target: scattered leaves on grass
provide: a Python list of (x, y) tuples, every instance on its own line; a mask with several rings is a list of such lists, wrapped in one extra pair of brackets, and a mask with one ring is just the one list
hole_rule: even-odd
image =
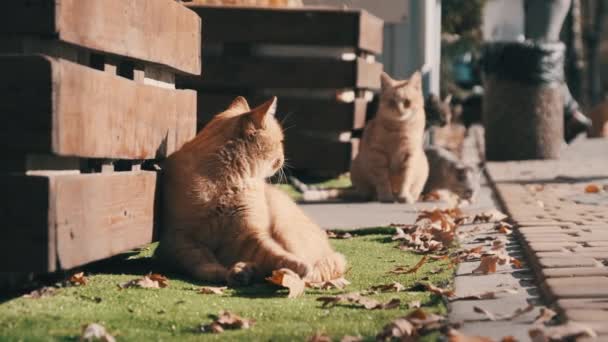
[(382, 341), (391, 340), (396, 338), (402, 341), (417, 341), (419, 336), (425, 335), (427, 333), (442, 328), (447, 323), (444, 317), (429, 313), (428, 313), (421, 309), (416, 309), (406, 316), (398, 318), (386, 325), (383, 329), (376, 337), (376, 341)]
[(48, 287), (46, 286), (39, 289), (34, 290), (27, 294), (23, 295), (24, 298), (38, 299), (40, 298), (54, 296), (57, 292), (58, 289), (55, 287)]
[(413, 325), (408, 319), (403, 317), (404, 318), (398, 318), (394, 320), (390, 323), (385, 326), (382, 331), (376, 337), (376, 341), (386, 341), (387, 339), (392, 340), (393, 338), (397, 338), (401, 341), (414, 341), (413, 337), (417, 334)]
[(201, 332), (221, 333), (228, 329), (232, 330), (243, 329), (248, 329), (255, 324), (255, 320), (250, 319), (246, 319), (230, 312), (226, 311), (222, 311), (218, 316), (212, 316), (213, 322), (207, 325), (201, 325), (200, 328)]
[(492, 291), (488, 291), (476, 294), (472, 294), (455, 297), (450, 298), (451, 301), (464, 300), (483, 300), (496, 299), (498, 294), (515, 294), (519, 292), (515, 289), (499, 289), (501, 290)]
[(397, 282), (392, 282), (394, 283), (373, 286), (370, 288), (370, 292), (400, 292), (405, 291), (406, 288), (402, 284)]
[(595, 331), (589, 327), (575, 322), (569, 322), (563, 325), (548, 327), (540, 327), (529, 330), (529, 335), (532, 341), (535, 342), (560, 341), (569, 340), (582, 337), (588, 337), (593, 338), (597, 337)]
[(352, 283), (344, 278), (336, 278), (338, 279), (328, 280), (330, 281), (311, 283), (307, 282), (306, 287), (317, 289), (327, 290), (332, 289), (343, 289), (347, 286), (351, 284)]
[(405, 267), (401, 266), (396, 267), (395, 269), (389, 272), (389, 273), (396, 274), (409, 274), (417, 272), (427, 261), (429, 257), (425, 255), (419, 260), (417, 264), (410, 268)]
[(80, 341), (98, 341), (111, 342), (115, 342), (115, 338), (106, 331), (105, 327), (99, 324), (95, 323), (90, 324), (82, 326), (82, 330), (80, 338)]
[(584, 188), (585, 193), (597, 193), (601, 192), (601, 188), (596, 184), (589, 184)]
[(228, 287), (220, 287), (206, 286), (199, 289), (198, 288), (198, 293), (203, 294), (213, 294), (222, 295), (227, 288)]
[(130, 281), (122, 283), (118, 285), (120, 289), (131, 288), (151, 288), (153, 289), (164, 288), (168, 286), (168, 280), (165, 276), (158, 274), (151, 273), (141, 278), (134, 279)]
[(271, 277), (266, 278), (266, 280), (272, 283), (289, 289), (288, 298), (295, 298), (300, 296), (304, 293), (305, 285), (306, 287), (305, 281), (300, 278), (297, 274), (289, 269), (280, 269), (278, 270), (274, 270)]
[(349, 239), (353, 238), (353, 235), (352, 234), (348, 232), (338, 231), (326, 231), (327, 235), (328, 238), (333, 239)]
[(413, 251), (419, 253), (427, 253), (445, 250), (451, 245), (455, 238), (456, 234), (456, 229), (458, 225), (456, 221), (462, 217), (462, 212), (458, 209), (446, 209), (444, 210), (437, 209), (430, 211), (422, 211), (419, 215), (414, 225), (396, 225), (396, 233), (392, 239), (401, 241), (399, 248), (403, 250)]
[(538, 316), (534, 319), (534, 324), (543, 324), (548, 322), (552, 320), (557, 314), (556, 312), (550, 309), (543, 307), (542, 307)]
[(350, 303), (361, 306), (367, 310), (386, 309), (391, 309), (399, 307), (400, 303), (400, 299), (396, 298), (392, 299), (386, 303), (382, 303), (378, 301), (368, 297), (363, 296), (358, 292), (352, 292), (354, 293), (341, 294), (341, 295), (321, 297), (317, 298), (317, 301), (323, 302), (322, 307), (332, 307), (338, 304), (343, 303)]
[(448, 341), (451, 342), (493, 342), (494, 340), (490, 338), (481, 336), (471, 336), (465, 335), (454, 329), (450, 329), (448, 332)]
[(69, 282), (73, 285), (81, 285), (83, 286), (87, 284), (88, 282), (88, 280), (86, 276), (84, 276), (84, 272), (80, 272), (73, 275), (69, 278)]

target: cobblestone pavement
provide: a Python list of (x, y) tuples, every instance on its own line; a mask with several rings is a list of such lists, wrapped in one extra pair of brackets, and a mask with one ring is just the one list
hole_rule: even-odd
[[(608, 339), (608, 255), (608, 140), (586, 140), (578, 143), (564, 150), (562, 158), (556, 161), (535, 161), (488, 163), (487, 172), (494, 185), (498, 198), (517, 227), (516, 231), (528, 260), (538, 279), (543, 296), (548, 303), (556, 305), (565, 320), (581, 323), (594, 329), (604, 339)], [(592, 184), (599, 188), (599, 193), (587, 193), (586, 188)]]

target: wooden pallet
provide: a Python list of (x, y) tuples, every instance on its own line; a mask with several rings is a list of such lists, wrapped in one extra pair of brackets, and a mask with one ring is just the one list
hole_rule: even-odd
[(0, 187), (5, 190), (0, 198), (0, 219), (4, 222), (0, 247), (0, 271), (36, 272), (43, 273), (69, 269), (111, 256), (153, 241), (156, 216), (158, 174), (150, 165), (177, 150), (196, 133), (196, 91), (175, 89), (175, 74), (195, 75), (201, 72), (201, 20), (196, 14), (173, 0), (56, 0), (10, 2), (0, 6), (0, 36), (6, 44), (0, 45), (0, 72), (3, 76), (0, 92), (0, 107), (4, 120), (0, 128), (0, 143), (6, 155), (0, 166)]
[[(272, 95), (278, 95), (278, 116), (287, 128), (286, 153), (292, 167), (300, 171), (319, 174), (337, 174), (347, 171), (357, 151), (357, 141), (339, 141), (338, 137), (364, 126), (367, 103), (364, 93), (379, 89), (382, 64), (375, 62), (374, 55), (382, 53), (382, 40), (383, 22), (365, 11), (322, 8), (256, 8), (189, 5), (191, 9), (204, 18), (205, 42), (206, 51), (212, 51), (203, 58), (205, 71), (202, 76), (177, 76), (177, 87), (198, 89), (198, 124), (201, 129), (215, 114), (225, 109), (235, 95), (245, 95), (252, 103), (258, 103)], [(355, 100), (347, 103), (337, 100), (336, 92), (351, 89), (356, 95)], [(339, 58), (342, 51), (351, 54), (349, 59)]]

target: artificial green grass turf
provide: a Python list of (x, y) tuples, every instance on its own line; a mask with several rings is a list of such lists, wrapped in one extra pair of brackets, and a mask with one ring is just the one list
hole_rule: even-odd
[[(93, 322), (101, 323), (120, 341), (165, 340), (193, 341), (198, 340), (283, 341), (303, 341), (316, 332), (324, 332), (338, 340), (345, 335), (361, 335), (370, 340), (392, 319), (407, 314), (407, 302), (418, 299), (429, 311), (445, 313), (446, 308), (440, 299), (426, 292), (383, 293), (372, 297), (384, 301), (397, 297), (403, 302), (397, 310), (368, 310), (347, 306), (339, 306), (325, 309), (316, 301), (317, 297), (343, 292), (337, 291), (307, 290), (304, 297), (293, 299), (285, 298), (286, 292), (270, 285), (262, 284), (246, 288), (229, 290), (223, 295), (203, 295), (196, 292), (200, 285), (170, 274), (170, 286), (163, 289), (118, 289), (117, 284), (139, 277), (149, 271), (158, 271), (142, 266), (140, 271), (127, 274), (115, 274), (107, 273), (90, 275), (87, 286), (62, 288), (55, 296), (38, 299), (16, 298), (0, 304), (0, 340), (74, 340), (79, 336), (82, 325)], [(427, 277), (434, 285), (445, 286), (452, 279), (452, 273), (444, 260), (426, 263), (416, 274), (394, 275), (386, 273), (398, 265), (414, 265), (421, 257), (395, 248), (396, 243), (391, 241), (386, 228), (347, 240), (331, 240), (336, 249), (346, 255), (351, 268), (346, 278), (353, 283), (344, 291), (349, 292), (367, 289), (371, 286), (397, 281), (408, 287)], [(250, 330), (228, 331), (221, 334), (202, 334), (196, 331), (200, 325), (211, 322), (209, 314), (217, 314), (223, 309), (258, 321)], [(142, 258), (123, 262), (149, 263), (150, 247)], [(444, 270), (438, 274), (431, 273), (440, 266)], [(102, 298), (98, 304), (94, 298)]]
[[(350, 177), (346, 174), (337, 178), (328, 180), (321, 182), (316, 182), (308, 184), (309, 185), (318, 187), (323, 188), (346, 188), (351, 186)], [(298, 201), (302, 199), (302, 194), (294, 187), (290, 184), (277, 184), (276, 186), (286, 192), (293, 200)]]

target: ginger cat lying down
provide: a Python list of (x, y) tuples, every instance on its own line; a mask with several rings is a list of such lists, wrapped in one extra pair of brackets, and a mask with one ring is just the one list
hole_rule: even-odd
[(324, 231), (309, 219), (286, 194), (264, 181), (282, 168), (284, 162), (282, 129), (273, 115), (276, 107), (276, 97), (252, 110), (244, 98), (238, 96), (227, 110), (219, 114), (192, 140), (171, 156), (164, 165), (164, 230), (159, 249), (160, 258), (200, 280), (214, 282), (226, 282), (231, 285), (246, 285), (270, 275), (273, 270), (285, 268), (293, 271), (309, 282), (325, 281), (341, 277), (345, 273), (346, 261), (342, 255), (332, 250)]

